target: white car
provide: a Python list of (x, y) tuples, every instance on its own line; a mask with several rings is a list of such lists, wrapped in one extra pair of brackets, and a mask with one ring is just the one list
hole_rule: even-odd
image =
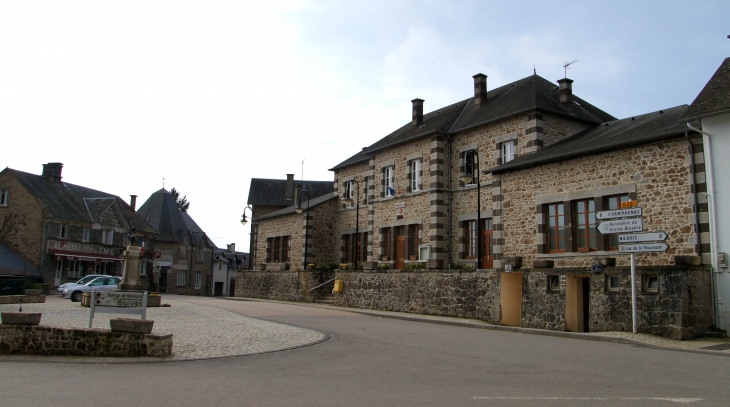
[(62, 294), (62, 298), (69, 298), (74, 302), (81, 302), (82, 293), (94, 291), (113, 291), (117, 289), (118, 285), (123, 279), (120, 277), (98, 277), (82, 285), (78, 285), (66, 288), (64, 290)]
[(79, 285), (83, 285), (98, 277), (113, 277), (109, 275), (97, 274), (92, 274), (85, 276), (76, 282), (72, 282), (61, 284), (58, 288), (58, 294), (62, 296), (64, 289)]

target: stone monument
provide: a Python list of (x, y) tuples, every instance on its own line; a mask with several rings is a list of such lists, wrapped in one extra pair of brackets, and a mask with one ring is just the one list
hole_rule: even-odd
[(137, 238), (134, 234), (135, 228), (133, 227), (130, 231), (130, 244), (123, 254), (124, 258), (123, 274), (122, 281), (118, 288), (119, 291), (143, 291), (144, 288), (140, 280), (140, 265), (141, 251), (137, 243)]

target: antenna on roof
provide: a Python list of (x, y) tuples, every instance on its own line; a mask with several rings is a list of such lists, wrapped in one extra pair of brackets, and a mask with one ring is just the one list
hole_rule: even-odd
[(302, 171), (301, 178), (302, 176), (301, 180), (303, 180), (303, 171), (305, 159), (303, 159), (302, 162)]
[(162, 181), (163, 179), (162, 185), (164, 190), (165, 184), (165, 179), (163, 176)]
[(533, 68), (533, 72), (535, 76), (536, 74), (536, 67), (534, 64)]
[(578, 62), (578, 60), (577, 59), (570, 62), (565, 62), (564, 60), (563, 65), (565, 73), (565, 78), (567, 78), (567, 69), (570, 69), (570, 65), (571, 65), (576, 62)]

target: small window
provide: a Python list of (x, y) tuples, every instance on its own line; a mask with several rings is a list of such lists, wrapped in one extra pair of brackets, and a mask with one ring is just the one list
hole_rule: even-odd
[[(472, 174), (473, 177), (471, 183), (464, 185), (475, 185), (478, 174), (475, 173), (475, 154), (469, 154), (465, 151), (463, 161), (464, 159), (464, 174)], [(478, 168), (478, 161), (476, 166)]]
[(141, 261), (140, 262), (140, 268), (139, 272), (140, 276), (142, 276), (146, 275), (146, 272), (147, 260), (143, 260)]
[(64, 239), (68, 238), (68, 228), (66, 224), (64, 223), (63, 222), (60, 226), (59, 237)]
[(187, 246), (185, 245), (180, 245), (179, 248), (179, 258), (182, 259), (186, 259), (187, 255)]
[(204, 252), (202, 247), (198, 247), (200, 248), (197, 248), (197, 258), (198, 262), (202, 262), (204, 257)]
[(112, 230), (103, 230), (102, 233), (102, 243), (108, 245), (114, 244), (113, 243), (113, 237), (114, 231)]
[(8, 190), (6, 189), (0, 189), (0, 206), (7, 206), (8, 204)]
[(90, 240), (91, 231), (90, 227), (84, 227), (83, 230), (82, 241), (85, 242), (89, 242)]
[(464, 225), (464, 229), (465, 237), (464, 235), (465, 247), (465, 258), (470, 259), (476, 258), (477, 254), (477, 231), (476, 229), (477, 225), (475, 220), (470, 221), (466, 221)]
[(410, 170), (410, 191), (420, 191), (421, 187), (422, 161), (420, 159), (416, 159), (411, 161)]
[(502, 164), (512, 161), (515, 157), (515, 142), (516, 141), (513, 140), (502, 143), (501, 148), (501, 158)]
[(550, 292), (559, 292), (560, 288), (560, 279), (558, 275), (548, 275), (547, 278), (547, 291)]
[(195, 289), (200, 289), (202, 285), (202, 273), (200, 272), (196, 272), (195, 279)]
[[(356, 199), (356, 192), (355, 190), (356, 186), (354, 181), (348, 181), (345, 185), (345, 197), (352, 200)], [(350, 208), (353, 207), (353, 204), (348, 204), (346, 207)]]
[(394, 171), (392, 166), (388, 166), (383, 169), (383, 176), (385, 192), (385, 196), (394, 196), (396, 192), (395, 189), (393, 176)]
[(607, 291), (619, 291), (620, 289), (620, 280), (619, 276), (606, 276), (606, 287)]
[(642, 291), (647, 292), (658, 292), (659, 285), (658, 280), (658, 275), (642, 275)]
[(178, 286), (184, 286), (185, 284), (185, 272), (183, 271), (179, 271), (177, 274), (177, 282), (176, 282)]

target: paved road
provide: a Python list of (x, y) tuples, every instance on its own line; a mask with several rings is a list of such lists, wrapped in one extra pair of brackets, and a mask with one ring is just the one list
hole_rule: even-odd
[(324, 332), (330, 335), (330, 339), (315, 345), (266, 354), (220, 359), (144, 364), (100, 365), (0, 360), (0, 399), (3, 406), (69, 405), (74, 404), (113, 406), (147, 405), (208, 406), (603, 406), (660, 406), (686, 404), (697, 406), (730, 406), (730, 357), (648, 348), (622, 344), (530, 335), (374, 317), (335, 310), (289, 304), (190, 297), (179, 297), (174, 300), (208, 305), (248, 316)]

